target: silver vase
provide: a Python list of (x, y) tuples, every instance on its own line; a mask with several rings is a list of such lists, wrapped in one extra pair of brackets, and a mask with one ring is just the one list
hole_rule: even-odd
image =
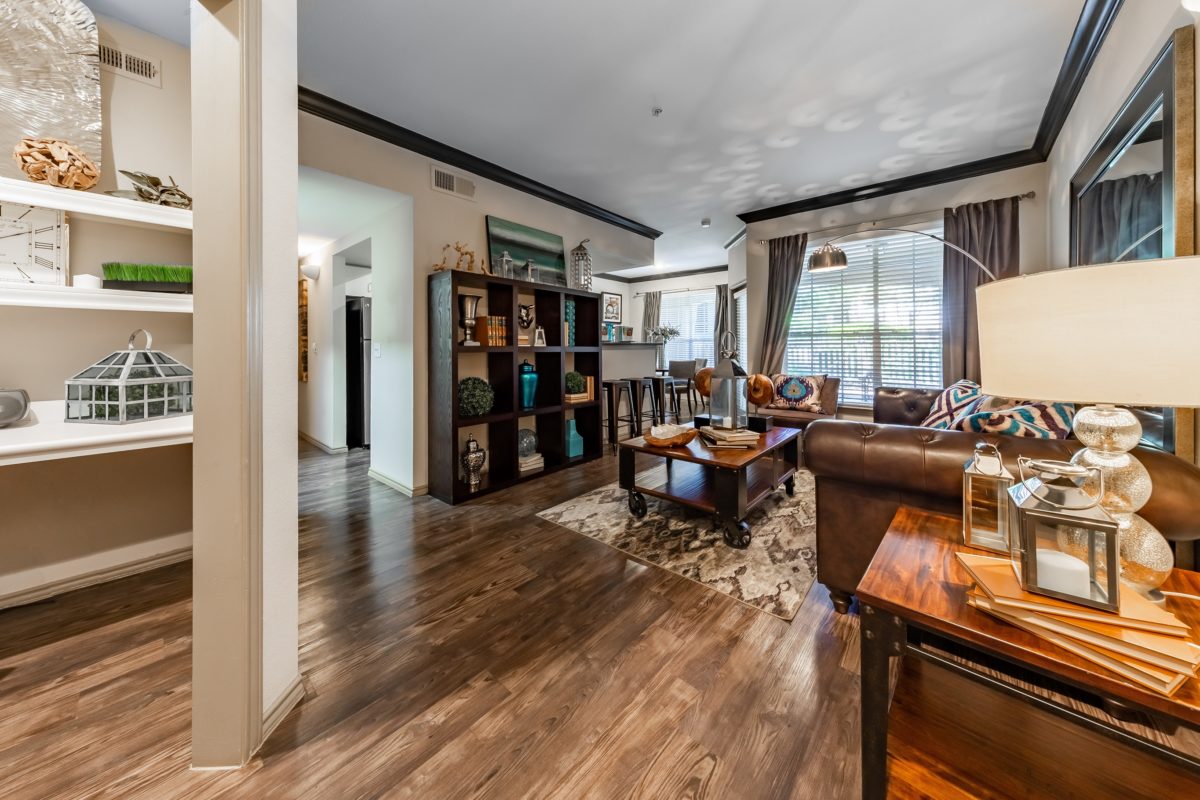
[(477, 491), (481, 486), (482, 468), (486, 461), (486, 451), (482, 449), (473, 434), (469, 434), (468, 439), (460, 460), (464, 471), (464, 477), (471, 491)]
[(464, 339), (459, 343), (464, 346), (479, 346), (479, 342), (474, 340), (474, 332), (476, 325), (476, 314), (480, 297), (461, 293), (458, 297), (460, 324), (464, 330)]

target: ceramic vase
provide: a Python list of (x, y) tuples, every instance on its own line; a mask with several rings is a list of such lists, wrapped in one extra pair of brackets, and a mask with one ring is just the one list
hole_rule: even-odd
[(575, 458), (583, 455), (584, 447), (584, 442), (583, 438), (577, 431), (575, 418), (567, 420), (568, 425), (567, 436), (567, 454), (568, 458)]
[(534, 366), (527, 361), (529, 360), (524, 360), (520, 366), (519, 385), (520, 383), (521, 406), (522, 410), (534, 409), (538, 376)]
[(479, 445), (473, 435), (469, 435), (465, 448), (461, 456), (461, 461), (466, 481), (471, 491), (477, 491), (481, 485), (482, 468), (486, 460), (486, 452)]

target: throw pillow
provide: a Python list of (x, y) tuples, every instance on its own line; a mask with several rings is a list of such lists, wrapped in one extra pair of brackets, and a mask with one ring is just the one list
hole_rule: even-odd
[(979, 385), (971, 381), (963, 379), (946, 388), (935, 400), (928, 415), (921, 423), (921, 427), (944, 429), (950, 428), (951, 424), (964, 408), (982, 395)]
[(1067, 439), (1070, 435), (1075, 406), (1068, 403), (1054, 403), (1034, 401), (1014, 401), (986, 396), (978, 398), (967, 406), (952, 422), (951, 429), (977, 433), (992, 433), (1019, 437), (1049, 439)]
[(766, 407), (770, 408), (803, 411), (814, 413), (824, 413), (820, 403), (820, 396), (826, 379), (826, 375), (808, 376), (796, 376), (776, 373), (771, 379), (774, 386), (774, 398)]

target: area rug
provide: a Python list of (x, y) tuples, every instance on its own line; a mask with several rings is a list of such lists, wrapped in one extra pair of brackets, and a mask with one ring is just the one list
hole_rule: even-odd
[[(793, 619), (815, 577), (815, 494), (812, 474), (802, 469), (796, 476), (794, 497), (788, 497), (780, 487), (747, 517), (753, 533), (751, 545), (742, 551), (727, 546), (712, 516), (647, 496), (648, 514), (638, 520), (627, 509), (627, 493), (613, 483), (541, 512), (538, 516), (606, 544), (646, 564), (665, 569), (730, 596), (757, 609), (786, 620)], [(663, 479), (665, 467), (659, 466), (638, 475), (637, 484), (646, 485)]]

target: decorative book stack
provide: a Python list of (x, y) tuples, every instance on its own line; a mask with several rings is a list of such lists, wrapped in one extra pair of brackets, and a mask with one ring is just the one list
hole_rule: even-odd
[(481, 338), (483, 346), (508, 346), (508, 334), (507, 319), (503, 316), (490, 315), (477, 317), (476, 332)]
[(1111, 613), (1024, 591), (1009, 559), (959, 552), (957, 558), (976, 583), (967, 596), (967, 602), (975, 608), (1042, 638), (1078, 656), (1112, 671), (1131, 681), (1166, 695), (1172, 695), (1200, 666), (1200, 646), (1191, 639), (1189, 627), (1171, 613), (1156, 605), (1125, 585), (1120, 586), (1120, 613)]
[(744, 429), (736, 430), (719, 429), (708, 426), (699, 428), (699, 432), (705, 443), (711, 448), (729, 448), (748, 449), (757, 446), (760, 436), (758, 432)]
[(586, 391), (581, 393), (566, 393), (564, 396), (565, 402), (569, 404), (585, 402), (591, 399)]
[(544, 459), (541, 453), (536, 452), (528, 456), (519, 458), (519, 471), (522, 476), (532, 473), (540, 471), (544, 469)]

